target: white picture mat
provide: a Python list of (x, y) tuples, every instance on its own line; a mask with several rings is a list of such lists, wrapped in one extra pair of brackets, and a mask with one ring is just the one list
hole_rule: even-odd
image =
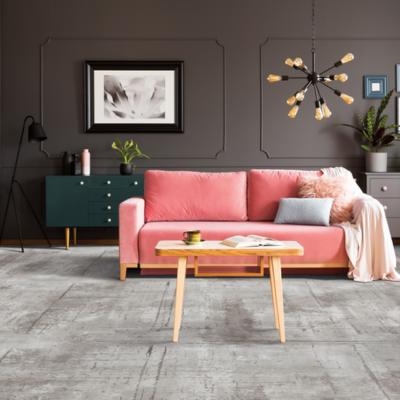
[[(94, 101), (94, 124), (171, 124), (175, 123), (175, 72), (170, 70), (153, 70), (149, 71), (143, 70), (95, 70), (93, 74), (93, 87), (94, 91), (93, 95)], [(111, 119), (104, 116), (104, 76), (111, 75), (124, 80), (130, 78), (152, 76), (158, 77), (161, 76), (165, 77), (165, 118), (137, 118)]]
[(382, 90), (381, 87), (381, 83), (379, 82), (372, 82), (371, 85), (371, 91), (374, 92), (380, 92)]

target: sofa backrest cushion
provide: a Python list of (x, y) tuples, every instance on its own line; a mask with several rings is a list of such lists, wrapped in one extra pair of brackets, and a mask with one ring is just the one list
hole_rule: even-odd
[(192, 220), (225, 221), (238, 221), (247, 220), (247, 197), (246, 193), (247, 181), (246, 172), (208, 173), (209, 172), (173, 171), (147, 170), (145, 174), (144, 196), (145, 200), (145, 213), (146, 221), (188, 221)]
[(322, 175), (321, 171), (284, 170), (250, 170), (248, 173), (248, 216), (249, 220), (256, 221), (266, 220), (271, 222), (275, 218), (281, 198), (298, 197), (298, 178), (305, 175), (318, 176)]

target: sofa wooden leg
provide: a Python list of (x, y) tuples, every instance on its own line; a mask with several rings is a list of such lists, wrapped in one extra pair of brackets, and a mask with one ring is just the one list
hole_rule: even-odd
[(126, 280), (127, 266), (124, 264), (120, 264), (120, 279), (121, 281), (125, 281)]

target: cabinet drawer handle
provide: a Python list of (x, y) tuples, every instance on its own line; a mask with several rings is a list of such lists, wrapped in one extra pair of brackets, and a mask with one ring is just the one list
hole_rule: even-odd
[(112, 206), (111, 208), (111, 205), (108, 205), (107, 208), (107, 210), (111, 210)]
[(388, 206), (387, 205), (383, 205), (383, 209), (386, 211), (388, 208)]
[(381, 189), (381, 191), (386, 192), (388, 189), (388, 187), (386, 186), (382, 186)]
[(138, 185), (138, 181), (134, 181), (133, 183), (136, 187)]
[(84, 181), (80, 181), (80, 185), (83, 186), (84, 185)]
[(107, 221), (108, 223), (112, 222), (111, 218), (108, 218)]
[(107, 185), (111, 185), (111, 181), (109, 180), (107, 180)]
[(110, 197), (112, 196), (111, 193), (107, 193), (107, 197), (111, 198)]

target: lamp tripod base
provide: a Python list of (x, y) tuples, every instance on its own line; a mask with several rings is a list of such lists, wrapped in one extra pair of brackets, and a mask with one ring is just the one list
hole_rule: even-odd
[(11, 183), (7, 201), (6, 206), (4, 217), (1, 228), (0, 235), (0, 245), (2, 241), (5, 228), (6, 220), (11, 203), (11, 201), (14, 209), (15, 218), (17, 225), (18, 238), (20, 243), (21, 252), (24, 252), (24, 247), (22, 235), (21, 223), (18, 212), (15, 199), (14, 189), (16, 184), (18, 186), (23, 197), (38, 225), (50, 248), (51, 247), (51, 243), (46, 232), (45, 228), (35, 210), (29, 200), (29, 199), (22, 186), (17, 180), (13, 179)]

